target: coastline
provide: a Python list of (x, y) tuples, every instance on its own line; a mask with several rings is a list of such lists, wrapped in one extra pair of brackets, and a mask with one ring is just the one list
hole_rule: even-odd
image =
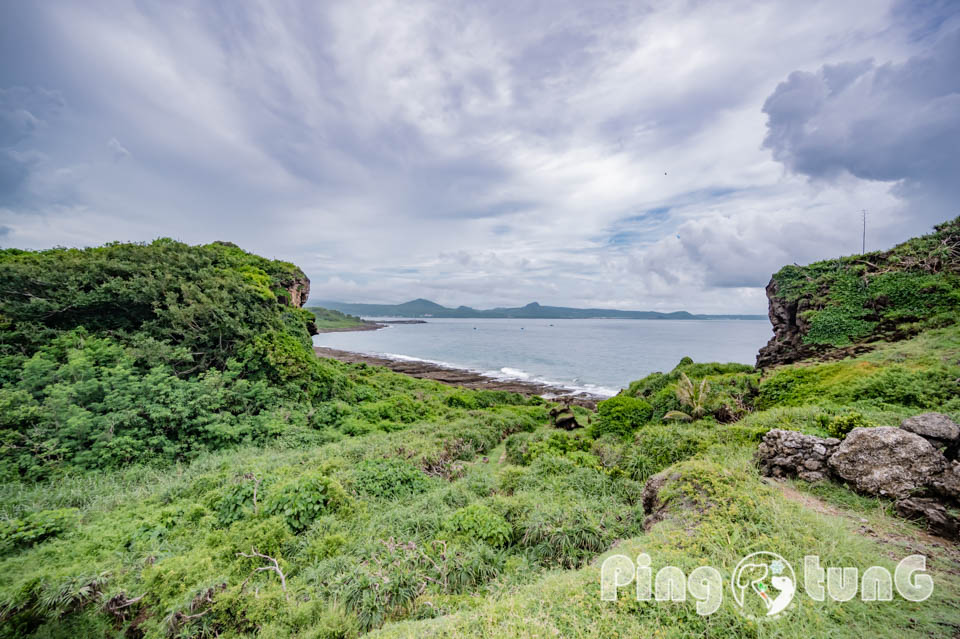
[(363, 324), (345, 327), (329, 328), (318, 328), (317, 334), (333, 333), (338, 332), (348, 332), (367, 331), (378, 330), (386, 327), (386, 324), (370, 322)]
[(395, 372), (422, 379), (428, 379), (452, 386), (458, 386), (472, 390), (497, 390), (517, 393), (527, 396), (537, 395), (548, 399), (595, 409), (597, 402), (607, 399), (606, 397), (536, 382), (498, 379), (464, 369), (446, 367), (424, 361), (392, 359), (359, 353), (315, 346), (314, 351), (317, 356), (335, 359), (347, 363), (365, 363), (369, 365), (386, 367)]
[(344, 327), (326, 328), (318, 328), (317, 334), (341, 332), (371, 331), (386, 328), (392, 324), (426, 324), (427, 322), (423, 320), (396, 320), (368, 321), (364, 320), (362, 324)]

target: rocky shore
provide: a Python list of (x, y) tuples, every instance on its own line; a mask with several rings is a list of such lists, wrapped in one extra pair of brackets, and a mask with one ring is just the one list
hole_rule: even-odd
[(320, 357), (332, 358), (346, 363), (365, 363), (370, 365), (386, 367), (396, 372), (423, 379), (429, 379), (453, 386), (458, 386), (473, 390), (499, 390), (518, 393), (528, 396), (536, 395), (570, 404), (576, 404), (593, 409), (604, 397), (581, 392), (573, 392), (563, 388), (540, 383), (514, 380), (502, 380), (488, 377), (472, 371), (445, 367), (422, 361), (397, 360), (323, 347), (314, 347), (315, 353)]
[(371, 322), (365, 322), (365, 323), (353, 326), (330, 328), (324, 328), (318, 329), (317, 334), (340, 332), (370, 331), (385, 328), (387, 324)]
[(361, 324), (352, 326), (331, 328), (318, 329), (315, 334), (341, 332), (370, 331), (385, 328), (391, 324), (426, 324), (427, 322), (423, 320), (382, 320), (378, 322), (366, 321)]

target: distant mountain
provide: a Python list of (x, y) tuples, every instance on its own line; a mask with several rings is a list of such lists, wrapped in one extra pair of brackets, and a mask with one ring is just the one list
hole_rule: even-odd
[(630, 311), (592, 308), (586, 309), (550, 306), (543, 306), (535, 302), (516, 308), (497, 308), (486, 310), (480, 310), (465, 306), (454, 308), (445, 307), (429, 300), (420, 298), (400, 304), (375, 304), (347, 303), (335, 301), (318, 301), (316, 305), (342, 312), (363, 317), (468, 318), (519, 318), (542, 319), (582, 319), (605, 318), (632, 319), (720, 319), (767, 320), (767, 315), (698, 315), (683, 311), (666, 313), (650, 311)]

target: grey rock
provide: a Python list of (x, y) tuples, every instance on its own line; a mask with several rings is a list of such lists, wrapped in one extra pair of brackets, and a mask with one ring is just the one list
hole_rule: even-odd
[(950, 539), (960, 539), (960, 520), (949, 513), (943, 504), (934, 499), (913, 497), (902, 499), (896, 502), (895, 507), (898, 514), (905, 518), (925, 521), (931, 531), (937, 534)]
[(955, 460), (947, 464), (942, 473), (932, 478), (930, 484), (934, 491), (943, 498), (956, 504), (960, 504), (960, 461)]
[(920, 435), (929, 441), (936, 448), (946, 448), (948, 458), (955, 459), (957, 455), (957, 449), (960, 442), (960, 427), (949, 416), (939, 413), (931, 412), (904, 419), (900, 427), (905, 430)]
[(946, 461), (942, 454), (921, 436), (899, 428), (890, 427), (854, 428), (829, 459), (829, 466), (835, 474), (847, 482), (858, 492), (870, 495), (881, 495), (896, 499), (904, 499), (925, 488), (932, 477), (940, 474), (945, 469)]

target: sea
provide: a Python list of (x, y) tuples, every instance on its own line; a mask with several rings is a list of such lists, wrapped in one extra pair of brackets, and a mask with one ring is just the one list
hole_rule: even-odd
[(699, 362), (715, 361), (753, 364), (758, 350), (773, 334), (768, 320), (736, 320), (526, 319), (428, 319), (422, 324), (391, 324), (381, 330), (329, 333), (313, 337), (314, 345), (395, 359), (427, 362), (446, 367), (471, 370), (496, 379), (534, 381), (573, 391), (582, 391), (601, 396), (612, 396), (631, 382), (656, 371), (669, 371), (686, 355)]

